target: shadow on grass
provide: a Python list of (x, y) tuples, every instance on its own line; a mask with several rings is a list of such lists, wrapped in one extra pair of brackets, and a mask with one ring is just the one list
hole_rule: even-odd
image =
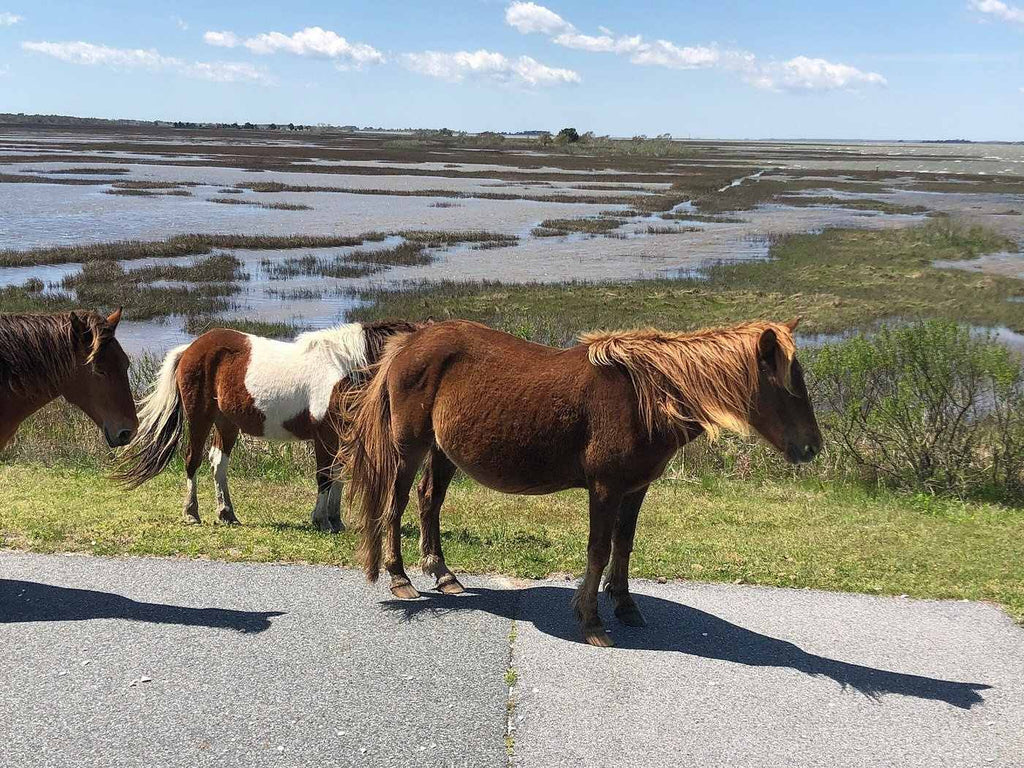
[(27, 581), (0, 579), (0, 624), (30, 622), (57, 622), (112, 618), (152, 623), (230, 629), (246, 633), (259, 633), (271, 628), (270, 619), (284, 614), (280, 611), (259, 612), (213, 608), (196, 608), (135, 601), (113, 593), (57, 586)]
[[(701, 658), (721, 660), (753, 667), (789, 668), (814, 677), (821, 676), (833, 679), (842, 689), (851, 688), (878, 702), (885, 693), (943, 702), (966, 710), (984, 701), (979, 692), (991, 688), (988, 684), (959, 682), (889, 671), (841, 661), (806, 652), (793, 643), (749, 630), (708, 613), (676, 602), (635, 593), (634, 598), (649, 626), (637, 629), (624, 627), (611, 618), (606, 623), (618, 649), (645, 650), (680, 653)], [(458, 611), (479, 610), (532, 624), (543, 633), (567, 641), (582, 643), (570, 606), (573, 590), (565, 587), (539, 586), (510, 592), (483, 588), (469, 589), (464, 595), (448, 596), (431, 593), (424, 599), (409, 601), (388, 600), (383, 603), (385, 609), (403, 615), (406, 620)], [(605, 617), (611, 617), (611, 604), (602, 593), (600, 606)]]

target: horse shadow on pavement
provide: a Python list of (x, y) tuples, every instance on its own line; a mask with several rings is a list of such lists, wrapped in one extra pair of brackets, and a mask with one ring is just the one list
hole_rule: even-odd
[(58, 622), (110, 618), (152, 623), (230, 629), (245, 633), (259, 633), (271, 628), (270, 619), (284, 614), (278, 611), (248, 611), (217, 608), (198, 608), (136, 601), (114, 593), (52, 585), (28, 581), (0, 579), (0, 624), (34, 622)]
[[(890, 671), (841, 661), (806, 652), (795, 644), (750, 630), (698, 609), (665, 599), (634, 593), (633, 597), (648, 622), (645, 628), (630, 628), (620, 625), (611, 615), (610, 601), (602, 594), (601, 609), (616, 645), (609, 653), (615, 653), (617, 649), (647, 650), (682, 653), (690, 656), (727, 661), (748, 666), (789, 668), (814, 677), (822, 676), (832, 679), (844, 689), (851, 688), (878, 702), (885, 693), (943, 702), (964, 710), (984, 701), (979, 692), (991, 688), (988, 684), (960, 682)], [(541, 632), (560, 639), (583, 643), (569, 605), (572, 589), (555, 586), (538, 586), (518, 590), (468, 589), (463, 595), (449, 596), (429, 592), (423, 599), (408, 601), (388, 600), (381, 603), (386, 610), (400, 615), (407, 621), (460, 611), (479, 610), (534, 625)]]

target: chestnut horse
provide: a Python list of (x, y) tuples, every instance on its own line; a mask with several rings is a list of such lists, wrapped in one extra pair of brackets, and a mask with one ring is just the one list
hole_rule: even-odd
[(418, 326), (397, 321), (368, 324), (348, 324), (302, 334), (292, 342), (279, 341), (226, 329), (214, 329), (168, 353), (150, 393), (141, 403), (139, 433), (120, 459), (115, 478), (134, 488), (157, 475), (171, 462), (187, 421), (189, 435), (185, 456), (187, 491), (184, 509), (186, 522), (200, 523), (195, 479), (211, 429), (216, 430), (209, 456), (215, 481), (219, 521), (238, 525), (227, 483), (228, 458), (240, 433), (277, 441), (313, 441), (316, 461), (317, 498), (311, 522), (322, 531), (335, 533), (344, 529), (340, 513), (341, 487), (333, 467), (338, 447), (338, 427), (332, 422), (341, 409), (342, 393), (360, 371), (377, 360), (389, 335), (413, 331)]
[(792, 463), (810, 461), (820, 450), (822, 440), (795, 351), (792, 333), (797, 321), (784, 324), (758, 322), (688, 333), (649, 330), (587, 333), (579, 345), (565, 350), (542, 346), (468, 321), (447, 321), (392, 338), (371, 381), (354, 395), (353, 416), (343, 445), (351, 463), (350, 498), (359, 502), (362, 525), (361, 554), (369, 581), (376, 581), (382, 560), (395, 596), (405, 599), (419, 597), (403, 568), (399, 525), (418, 466), (427, 457), (419, 492), (422, 566), (443, 593), (461, 593), (462, 587), (447, 566), (441, 549), (439, 511), (456, 467), (486, 487), (513, 494), (545, 494), (579, 486), (588, 489), (590, 526), (586, 573), (572, 601), (586, 642), (598, 646), (612, 645), (597, 612), (597, 590), (610, 558), (611, 566), (605, 583), (620, 621), (634, 627), (645, 623), (628, 589), (628, 567), (639, 510), (649, 485), (662, 474), (677, 449), (703, 433), (755, 430)]
[(108, 317), (87, 311), (46, 314), (0, 315), (0, 450), (6, 445), (26, 418), (59, 396), (81, 409), (102, 430), (109, 447), (126, 445), (135, 433), (138, 422), (127, 373), (130, 362), (114, 335), (122, 314), (119, 309)]

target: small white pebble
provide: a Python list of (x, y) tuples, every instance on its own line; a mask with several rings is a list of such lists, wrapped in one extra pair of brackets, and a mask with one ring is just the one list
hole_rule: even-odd
[(284, 746), (280, 746), (280, 745), (277, 747), (277, 751), (282, 752), (284, 751)]

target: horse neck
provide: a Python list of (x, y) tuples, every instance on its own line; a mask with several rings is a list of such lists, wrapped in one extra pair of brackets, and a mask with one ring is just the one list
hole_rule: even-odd
[(39, 390), (31, 392), (7, 392), (0, 395), (0, 449), (4, 448), (23, 421), (55, 399), (64, 393), (60, 391), (46, 391)]
[[(748, 431), (747, 413), (756, 390), (756, 381), (752, 381), (748, 364), (735, 353), (722, 354), (720, 350), (703, 348), (715, 345), (714, 338), (664, 339), (650, 353), (637, 355), (638, 366), (629, 371), (637, 390), (641, 415), (651, 428), (659, 428), (686, 440), (692, 439), (706, 431), (712, 439), (723, 429), (742, 433)], [(689, 348), (678, 349), (675, 344)]]

